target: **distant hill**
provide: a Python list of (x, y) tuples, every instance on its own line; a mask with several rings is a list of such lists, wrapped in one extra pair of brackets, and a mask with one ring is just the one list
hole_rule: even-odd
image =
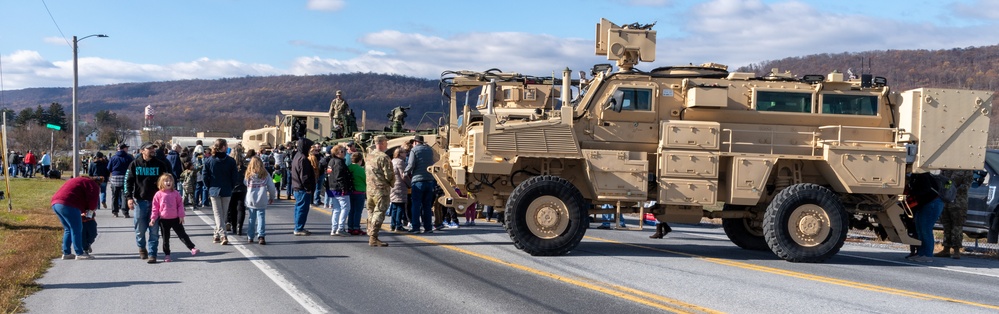
[(955, 88), (990, 90), (999, 90), (999, 45), (979, 47), (957, 48), (945, 50), (891, 50), (858, 52), (854, 53), (848, 52), (833, 54), (820, 54), (765, 61), (735, 69), (742, 72), (754, 72), (760, 75), (769, 73), (772, 68), (778, 68), (782, 71), (789, 70), (800, 77), (805, 74), (827, 74), (836, 69), (843, 73), (852, 68), (853, 73), (859, 75), (863, 72), (887, 78), (890, 86), (897, 92), (920, 87)]
[[(437, 80), (371, 73), (352, 73), (309, 76), (280, 76), (117, 84), (104, 86), (86, 86), (80, 88), (78, 109), (86, 120), (98, 110), (112, 110), (139, 122), (146, 104), (156, 108), (158, 124), (194, 131), (220, 131), (241, 134), (243, 130), (259, 128), (266, 124), (272, 124), (279, 110), (327, 111), (336, 90), (341, 90), (359, 118), (361, 109), (368, 113), (368, 128), (379, 128), (387, 123), (386, 115), (394, 106), (413, 106), (406, 126), (412, 129), (426, 111), (443, 111)], [(754, 72), (762, 76), (774, 68), (792, 71), (795, 75), (814, 74), (827, 74), (834, 70), (846, 73), (849, 68), (856, 74), (867, 73), (885, 77), (896, 92), (918, 87), (930, 87), (999, 90), (999, 45), (941, 50), (894, 50), (821, 54), (764, 61), (735, 69), (742, 72)], [(59, 102), (68, 110), (71, 103), (71, 88), (31, 88), (4, 92), (4, 103), (0, 105), (18, 112), (24, 108)]]
[[(80, 87), (77, 109), (85, 120), (100, 110), (110, 110), (128, 116), (137, 122), (141, 121), (145, 105), (152, 105), (155, 110), (157, 124), (199, 131), (222, 131), (241, 135), (243, 130), (259, 128), (273, 123), (280, 110), (327, 111), (336, 91), (342, 90), (346, 99), (359, 118), (363, 109), (367, 112), (368, 128), (379, 128), (387, 123), (386, 114), (395, 106), (413, 106), (407, 126), (414, 127), (425, 111), (441, 111), (438, 81), (394, 75), (362, 73), (308, 76), (284, 76), (229, 78), (212, 80), (191, 80), (121, 84)], [(0, 107), (10, 108), (17, 112), (26, 107), (33, 108), (40, 104), (47, 107), (50, 102), (62, 103), (68, 111), (71, 104), (71, 88), (30, 88), (4, 92), (4, 103)]]

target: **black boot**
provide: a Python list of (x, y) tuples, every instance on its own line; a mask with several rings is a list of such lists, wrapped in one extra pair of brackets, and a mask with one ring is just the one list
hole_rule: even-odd
[(663, 223), (662, 222), (657, 225), (656, 230), (654, 234), (650, 236), (650, 238), (655, 239), (661, 239), (670, 232), (673, 230), (667, 225), (669, 224)]

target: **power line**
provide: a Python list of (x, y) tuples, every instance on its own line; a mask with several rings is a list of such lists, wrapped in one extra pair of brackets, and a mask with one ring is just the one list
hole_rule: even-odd
[(44, 0), (42, 0), (43, 6), (45, 7), (46, 11), (50, 17), (50, 18), (62, 37), (66, 42), (68, 46), (72, 47), (72, 45), (71, 45), (59, 26)]

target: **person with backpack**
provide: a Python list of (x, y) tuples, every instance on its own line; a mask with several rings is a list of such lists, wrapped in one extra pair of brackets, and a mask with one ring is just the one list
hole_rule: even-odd
[(909, 175), (907, 182), (909, 185), (909, 189), (917, 205), (913, 208), (913, 212), (917, 234), (921, 244), (916, 255), (907, 257), (908, 260), (924, 263), (932, 262), (933, 253), (935, 241), (933, 233), (933, 227), (943, 210), (944, 204), (940, 197), (944, 184), (933, 175), (927, 172), (920, 172)]
[(940, 222), (943, 226), (943, 249), (939, 252), (935, 253), (933, 257), (950, 257), (954, 259), (960, 259), (963, 242), (963, 226), (967, 218), (968, 206), (968, 190), (971, 184), (973, 175), (971, 170), (942, 170), (940, 176), (949, 181), (950, 185), (945, 191), (953, 191), (954, 196), (952, 201), (945, 202), (944, 210), (940, 218)]

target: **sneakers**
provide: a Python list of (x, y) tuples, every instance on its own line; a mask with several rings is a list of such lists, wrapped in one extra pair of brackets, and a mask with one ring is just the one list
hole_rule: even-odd
[(71, 260), (76, 258), (77, 257), (73, 254), (64, 254), (63, 256), (62, 254), (62, 259), (65, 260)]
[(254, 242), (253, 238), (247, 237), (247, 244), (253, 244), (255, 241)]
[(139, 251), (139, 255), (140, 259), (144, 260), (148, 259), (148, 254), (147, 250), (143, 249), (140, 249)]
[(92, 253), (92, 248), (86, 248), (85, 251), (85, 253), (89, 254)]
[(340, 230), (338, 230), (337, 233), (338, 236), (350, 236), (351, 234), (342, 229)]
[(131, 217), (128, 212), (126, 212), (123, 214), (125, 218), (131, 218)]
[(213, 243), (219, 243), (221, 242), (220, 237), (216, 235), (216, 236), (213, 237)]
[(196, 248), (192, 248), (191, 251), (191, 255), (194, 256), (198, 254), (199, 252), (200, 254), (200, 250)]
[(263, 237), (258, 237), (258, 244), (261, 245), (265, 245), (266, 243), (265, 238)]
[(224, 245), (228, 245), (229, 243), (229, 241), (227, 237), (223, 236), (221, 239), (221, 243), (219, 244)]
[(150, 257), (149, 259), (148, 257), (147, 263), (150, 264), (155, 264), (157, 261), (155, 257)]
[(172, 260), (169, 254), (168, 254), (164, 256), (164, 260), (162, 261), (167, 262), (171, 262)]
[(298, 236), (307, 236), (311, 235), (311, 233), (310, 231), (306, 229), (301, 229), (303, 230), (295, 231), (294, 230), (293, 235)]
[(474, 221), (468, 221), (463, 225), (468, 226), (475, 226), (475, 225)]
[(79, 255), (75, 256), (75, 260), (91, 260), (95, 258), (91, 255), (89, 254), (85, 254), (83, 255)]

